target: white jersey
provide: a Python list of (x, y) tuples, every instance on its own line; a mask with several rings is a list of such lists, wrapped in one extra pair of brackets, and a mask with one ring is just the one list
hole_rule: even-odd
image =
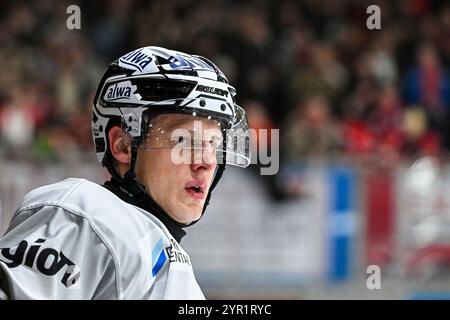
[(122, 200), (102, 186), (83, 179), (67, 179), (54, 184), (38, 188), (27, 194), (16, 212), (6, 233), (0, 240), (0, 275), (9, 287), (9, 294), (11, 299), (205, 299), (195, 279), (190, 259), (187, 254), (169, 232), (162, 222), (146, 211)]

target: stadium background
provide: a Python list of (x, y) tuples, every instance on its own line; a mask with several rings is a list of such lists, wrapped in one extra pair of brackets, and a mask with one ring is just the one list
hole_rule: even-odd
[[(134, 48), (147, 45), (156, 45), (204, 55), (218, 64), (238, 91), (238, 102), (247, 110), (251, 128), (280, 128), (280, 167), (277, 175), (261, 176), (258, 164), (247, 170), (229, 169), (214, 195), (212, 204), (202, 221), (191, 228), (183, 244), (191, 256), (199, 282), (209, 298), (366, 299), (450, 297), (450, 179), (449, 162), (450, 134), (448, 128), (450, 100), (450, 6), (446, 1), (417, 0), (403, 1), (190, 1), (43, 1), (1, 1), (0, 6), (0, 232), (5, 231), (15, 207), (26, 192), (37, 186), (72, 176), (103, 182), (108, 176), (96, 162), (90, 134), (91, 103), (94, 91), (107, 63)], [(66, 7), (75, 3), (81, 8), (81, 30), (68, 30)], [(375, 3), (381, 8), (381, 30), (368, 30), (366, 7)], [(381, 269), (381, 290), (367, 288), (367, 268), (375, 264)]]

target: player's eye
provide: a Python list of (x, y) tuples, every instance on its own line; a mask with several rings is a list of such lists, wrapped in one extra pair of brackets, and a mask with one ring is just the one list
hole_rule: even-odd
[(186, 136), (178, 136), (178, 138), (176, 140), (178, 144), (186, 145), (190, 145), (190, 138)]
[(208, 142), (210, 146), (211, 146), (217, 149), (221, 145), (221, 141), (222, 142), (220, 138), (214, 136), (210, 138)]

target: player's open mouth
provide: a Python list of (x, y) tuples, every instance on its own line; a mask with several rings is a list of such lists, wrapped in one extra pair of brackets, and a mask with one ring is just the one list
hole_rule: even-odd
[(199, 180), (195, 180), (195, 181), (188, 182), (185, 186), (185, 189), (189, 195), (190, 194), (193, 198), (200, 200), (203, 199), (205, 195), (204, 196), (206, 185), (203, 181)]

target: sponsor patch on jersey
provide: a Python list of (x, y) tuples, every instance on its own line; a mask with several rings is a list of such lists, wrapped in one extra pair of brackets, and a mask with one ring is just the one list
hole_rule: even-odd
[(141, 48), (126, 54), (119, 59), (119, 66), (123, 67), (123, 68), (135, 70), (141, 72), (139, 73), (155, 72), (159, 71), (157, 67), (149, 49), (145, 48)]
[(140, 102), (140, 95), (135, 93), (137, 89), (135, 85), (134, 85), (129, 81), (118, 82), (110, 85), (105, 92), (103, 99), (110, 102), (125, 102), (129, 103), (136, 102)]
[(152, 275), (154, 278), (164, 265), (167, 260), (171, 263), (179, 263), (191, 266), (190, 258), (178, 244), (174, 239), (170, 239), (170, 246), (164, 248), (163, 238), (161, 237), (155, 246), (152, 251)]
[(167, 259), (163, 245), (163, 238), (161, 237), (157, 244), (155, 246), (152, 251), (152, 276), (155, 277), (162, 267)]
[(21, 241), (17, 247), (13, 248), (0, 248), (0, 260), (10, 268), (15, 268), (22, 265), (32, 269), (36, 269), (41, 273), (47, 276), (54, 276), (62, 270), (65, 269), (61, 282), (65, 287), (73, 289), (80, 277), (80, 270), (78, 266), (64, 255), (62, 251), (58, 251), (52, 248), (46, 247), (41, 248), (47, 239), (38, 239), (31, 245), (26, 240)]
[(171, 263), (180, 263), (185, 264), (189, 266), (191, 266), (190, 258), (189, 257), (184, 251), (177, 243), (174, 239), (170, 239), (171, 246), (166, 248), (167, 254)]

